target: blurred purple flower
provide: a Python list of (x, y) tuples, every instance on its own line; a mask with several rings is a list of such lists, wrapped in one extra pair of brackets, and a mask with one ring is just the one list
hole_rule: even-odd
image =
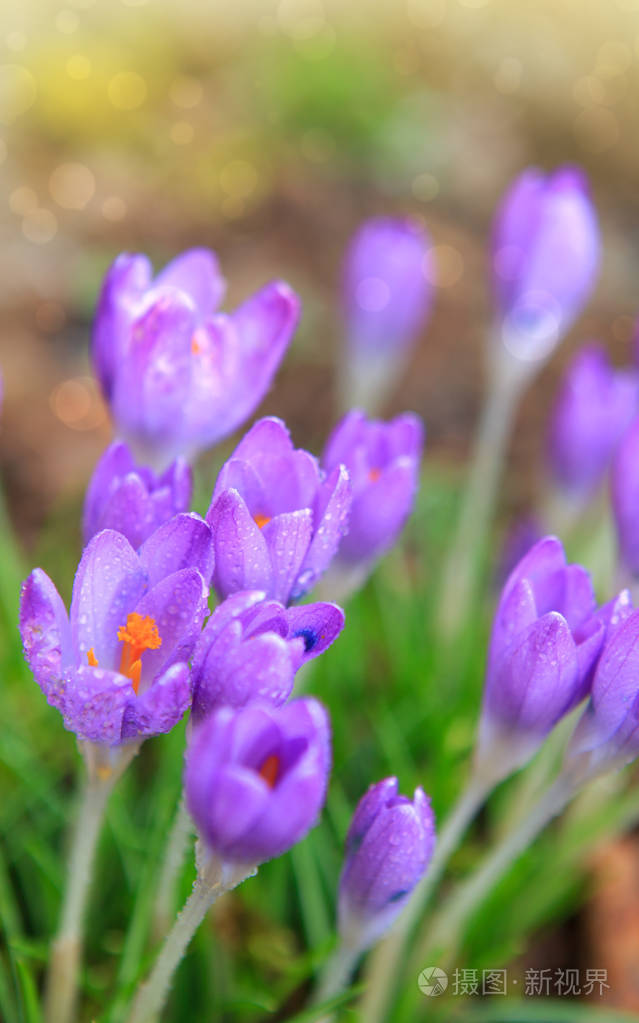
[(207, 516), (213, 531), (216, 558), (214, 585), (222, 599), (239, 590), (257, 589), (284, 604), (297, 599), (311, 588), (332, 559), (346, 528), (351, 496), (347, 472), (343, 466), (337, 466), (327, 475), (321, 472), (315, 458), (305, 451), (294, 449), (288, 432), (282, 420), (270, 417), (258, 421), (245, 436), (220, 472)]
[[(138, 555), (123, 535), (107, 529), (94, 537), (86, 548), (76, 574), (69, 616), (51, 579), (40, 569), (35, 569), (23, 585), (21, 598), (20, 627), (26, 659), (48, 702), (62, 713), (65, 727), (84, 740), (112, 747), (170, 730), (182, 716), (192, 700), (188, 663), (208, 609), (204, 575), (210, 572), (211, 540), (207, 525), (195, 516), (181, 515), (164, 526), (144, 544)], [(158, 534), (165, 538), (158, 551)]]
[(634, 576), (639, 576), (639, 415), (632, 423), (622, 440), (613, 459), (611, 475), (612, 505), (620, 559), (625, 568)]
[(94, 327), (93, 356), (96, 370), (119, 434), (134, 445), (146, 460), (164, 469), (178, 454), (188, 458), (232, 432), (251, 415), (268, 389), (299, 318), (299, 301), (284, 282), (269, 283), (231, 314), (216, 313), (225, 286), (214, 254), (204, 249), (192, 249), (175, 259), (154, 279), (146, 256), (122, 254), (115, 260), (104, 281)]
[(187, 805), (204, 845), (227, 863), (259, 864), (282, 854), (303, 838), (315, 823), (324, 802), (330, 766), (330, 730), (325, 709), (314, 699), (299, 699), (279, 708), (254, 702), (239, 710), (226, 707), (219, 709), (195, 729), (187, 753), (184, 785)]
[(607, 640), (594, 677), (590, 700), (577, 726), (569, 744), (566, 761), (567, 768), (587, 778), (603, 771), (620, 767), (639, 756), (639, 611), (627, 607)]
[(371, 786), (358, 804), (346, 838), (345, 860), (339, 886), (339, 930), (344, 940), (361, 951), (373, 944), (392, 924), (404, 907), (412, 891), (427, 869), (435, 846), (435, 822), (429, 799), (420, 787), (416, 789), (412, 800), (398, 794), (397, 778), (391, 777)]
[(423, 444), (423, 428), (420, 420), (412, 414), (404, 414), (388, 422), (367, 419), (363, 411), (353, 410), (347, 414), (337, 426), (328, 440), (322, 460), (323, 467), (328, 474), (341, 464), (346, 466), (351, 480), (352, 500), (348, 529), (339, 546), (338, 559), (352, 565), (368, 565), (394, 543), (411, 510), (418, 485), (419, 467)]
[(546, 537), (537, 543), (514, 569), (504, 587), (494, 618), (488, 657), (478, 748), (478, 762), (502, 776), (526, 762), (536, 751), (556, 723), (588, 695), (594, 669), (606, 634), (606, 612), (598, 613), (589, 575), (580, 565), (567, 565), (561, 543), (554, 537)]
[(432, 299), (430, 241), (421, 225), (416, 221), (379, 217), (364, 222), (354, 235), (347, 250), (344, 269), (343, 290), (344, 309), (349, 343), (356, 348), (371, 353), (387, 352), (391, 354), (398, 348), (409, 346), (416, 338), (429, 312)]
[(493, 242), (493, 275), (503, 340), (510, 353), (524, 362), (535, 362), (546, 357), (579, 315), (592, 289), (599, 263), (600, 238), (597, 220), (585, 177), (578, 168), (563, 167), (548, 176), (530, 167), (517, 178), (504, 197), (496, 215)]
[(569, 493), (586, 496), (596, 489), (602, 481), (614, 453), (625, 431), (639, 410), (639, 375), (634, 371), (621, 371), (613, 369), (603, 348), (597, 344), (582, 349), (570, 364), (565, 374), (552, 417), (549, 448), (550, 462), (557, 482)]
[(276, 601), (265, 600), (262, 592), (246, 591), (234, 594), (217, 607), (209, 619), (195, 648), (192, 665), (193, 698), (192, 720), (198, 722), (223, 705), (239, 707), (254, 699), (267, 700), (276, 705), (283, 703), (292, 691), (295, 674), (302, 664), (322, 653), (337, 637), (343, 628), (344, 614), (335, 604), (318, 603), (287, 609)]
[(178, 513), (187, 511), (191, 500), (192, 488), (192, 475), (189, 465), (182, 459), (176, 459), (160, 477), (150, 469), (136, 463), (127, 445), (122, 442), (114, 442), (107, 449), (97, 464), (87, 490), (84, 507), (83, 526), (85, 545), (96, 534), (107, 527), (125, 535), (133, 547), (137, 549), (157, 527)]

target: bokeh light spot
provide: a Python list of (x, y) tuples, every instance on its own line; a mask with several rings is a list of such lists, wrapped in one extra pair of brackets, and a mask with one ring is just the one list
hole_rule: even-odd
[(194, 128), (189, 122), (181, 120), (172, 124), (170, 131), (170, 139), (177, 145), (186, 145), (193, 141), (194, 135)]
[(130, 71), (117, 73), (110, 81), (107, 89), (109, 100), (118, 109), (130, 111), (139, 108), (145, 101), (147, 94), (147, 86), (145, 80), (138, 73)]
[(49, 180), (49, 189), (52, 197), (58, 205), (66, 209), (82, 210), (93, 197), (95, 190), (95, 178), (90, 169), (81, 163), (70, 162), (59, 165), (53, 172)]
[(7, 48), (14, 52), (20, 52), (25, 49), (27, 41), (26, 35), (22, 32), (18, 31), (12, 31), (7, 34), (6, 41)]
[(9, 197), (9, 207), (12, 212), (17, 215), (24, 216), (36, 210), (38, 206), (38, 200), (37, 195), (34, 190), (26, 186), (20, 186), (12, 191)]
[(82, 376), (65, 380), (54, 389), (50, 396), (50, 405), (55, 415), (69, 428), (81, 431), (96, 429), (106, 421), (106, 412), (95, 383), (92, 378)]
[(57, 232), (58, 225), (55, 215), (47, 209), (38, 207), (27, 214), (23, 220), (22, 231), (26, 239), (36, 244), (44, 244), (52, 240)]
[(27, 111), (35, 101), (37, 92), (35, 78), (29, 70), (21, 65), (9, 63), (0, 65), (0, 123), (10, 124), (19, 116)]
[(90, 76), (92, 68), (91, 61), (84, 54), (74, 54), (67, 60), (66, 69), (68, 76), (74, 80), (85, 80)]
[(254, 166), (246, 160), (237, 159), (230, 162), (220, 171), (220, 183), (223, 189), (229, 196), (240, 199), (246, 198), (252, 194), (258, 182), (258, 175)]
[(78, 30), (79, 24), (79, 19), (77, 13), (71, 10), (65, 9), (58, 13), (55, 20), (56, 27), (62, 34), (71, 34)]

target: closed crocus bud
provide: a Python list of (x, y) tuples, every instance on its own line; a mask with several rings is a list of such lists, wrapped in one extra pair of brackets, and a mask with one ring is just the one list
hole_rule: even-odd
[(341, 464), (345, 465), (349, 473), (352, 491), (352, 501), (347, 534), (342, 538), (332, 572), (359, 570), (360, 583), (370, 571), (374, 562), (394, 543), (412, 508), (419, 480), (419, 468), (423, 444), (423, 429), (420, 420), (414, 415), (404, 414), (388, 422), (369, 420), (363, 412), (354, 409), (337, 426), (328, 441), (322, 460), (323, 469), (328, 473)]
[(549, 442), (549, 457), (554, 476), (560, 487), (570, 495), (581, 497), (589, 496), (602, 482), (613, 455), (624, 433), (639, 410), (639, 377), (635, 371), (621, 371), (613, 369), (603, 348), (597, 344), (583, 349), (570, 364), (564, 377), (552, 418)]
[(349, 404), (360, 404), (368, 408), (376, 406), (395, 381), (403, 368), (406, 356), (424, 326), (430, 310), (432, 295), (433, 267), (430, 240), (420, 224), (411, 220), (379, 217), (366, 221), (355, 234), (347, 250), (343, 274), (343, 300), (348, 349), (344, 390)]
[(343, 628), (344, 614), (336, 605), (325, 603), (307, 604), (298, 608), (287, 608), (275, 601), (265, 600), (264, 593), (249, 591), (234, 594), (217, 607), (209, 619), (196, 646), (192, 663), (193, 694), (192, 719), (196, 723), (223, 705), (238, 707), (257, 699), (279, 705), (290, 696), (298, 668), (308, 660), (319, 655), (335, 640)]
[(568, 747), (565, 768), (568, 773), (574, 775), (579, 782), (606, 771), (621, 767), (639, 756), (639, 610), (632, 611), (626, 602), (606, 642), (597, 667), (592, 685), (591, 696)]
[(600, 238), (596, 216), (584, 174), (576, 168), (563, 167), (548, 176), (533, 167), (523, 172), (509, 189), (496, 215), (493, 243), (493, 272), (501, 338), (510, 355), (523, 364), (538, 364), (547, 357), (580, 313), (593, 287), (599, 261)]
[(191, 500), (192, 488), (192, 471), (184, 459), (177, 459), (159, 476), (149, 468), (136, 463), (128, 446), (122, 442), (114, 442), (105, 452), (97, 464), (87, 490), (84, 507), (83, 528), (85, 545), (97, 533), (106, 528), (113, 529), (125, 535), (133, 547), (137, 548), (163, 523), (178, 513), (187, 511)]
[(256, 589), (285, 605), (310, 590), (328, 566), (346, 529), (351, 497), (348, 475), (344, 466), (337, 466), (326, 474), (321, 471), (315, 458), (306, 451), (294, 449), (288, 432), (282, 420), (270, 417), (258, 421), (245, 436), (219, 474), (207, 517), (213, 531), (216, 560), (214, 584), (221, 599), (241, 590)]
[(20, 625), (26, 659), (48, 702), (62, 713), (65, 727), (83, 740), (111, 748), (171, 730), (191, 703), (189, 662), (208, 610), (206, 577), (211, 573), (211, 539), (209, 527), (197, 516), (180, 515), (155, 532), (137, 553), (123, 535), (107, 529), (96, 535), (86, 548), (75, 577), (69, 615), (53, 583), (41, 569), (35, 569), (22, 587)]
[(378, 940), (391, 925), (407, 903), (411, 893), (427, 869), (435, 845), (435, 822), (429, 799), (420, 787), (416, 789), (412, 800), (399, 794), (397, 779), (392, 777), (371, 786), (358, 804), (346, 838), (345, 859), (339, 886), (339, 930), (344, 944), (361, 952)]
[(499, 780), (530, 759), (559, 720), (587, 696), (606, 632), (607, 611), (598, 613), (589, 575), (580, 565), (567, 565), (561, 543), (554, 537), (546, 537), (537, 543), (513, 570), (503, 589), (494, 618), (489, 651), (477, 753), (477, 770), (492, 780)]
[(613, 460), (611, 476), (612, 504), (620, 561), (626, 571), (633, 577), (639, 576), (639, 417), (637, 417), (628, 429), (619, 446)]
[(316, 822), (325, 799), (330, 763), (330, 733), (328, 717), (323, 707), (314, 699), (299, 699), (278, 708), (252, 703), (241, 709), (221, 708), (195, 729), (187, 752), (184, 784), (187, 805), (205, 849), (225, 862), (256, 865), (282, 854), (302, 839)]
[(298, 299), (284, 282), (269, 283), (229, 315), (217, 311), (225, 287), (213, 252), (196, 248), (180, 255), (155, 278), (146, 256), (121, 254), (106, 275), (98, 305), (93, 338), (93, 361), (119, 435), (131, 443), (146, 462), (163, 470), (178, 454), (190, 458), (232, 432), (251, 415), (267, 391), (300, 317)]

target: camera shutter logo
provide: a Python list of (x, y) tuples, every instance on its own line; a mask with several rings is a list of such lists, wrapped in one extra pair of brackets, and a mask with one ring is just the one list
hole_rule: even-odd
[(418, 985), (421, 992), (427, 996), (438, 996), (444, 993), (448, 985), (448, 977), (445, 971), (438, 967), (428, 967), (421, 971), (418, 977)]

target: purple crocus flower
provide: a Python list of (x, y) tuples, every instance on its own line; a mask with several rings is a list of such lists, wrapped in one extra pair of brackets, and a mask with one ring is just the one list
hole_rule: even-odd
[(335, 604), (317, 603), (287, 609), (274, 600), (265, 600), (262, 592), (246, 591), (234, 594), (217, 607), (209, 619), (195, 648), (192, 665), (193, 696), (192, 719), (196, 723), (223, 705), (239, 707), (254, 699), (280, 704), (290, 696), (297, 670), (306, 661), (319, 655), (335, 640), (343, 628), (345, 614)]
[(626, 570), (633, 576), (639, 576), (639, 415), (633, 422), (623, 438), (613, 459), (611, 477), (612, 505), (620, 559)]
[(154, 278), (149, 260), (143, 255), (122, 254), (115, 260), (104, 281), (94, 327), (93, 354), (95, 368), (119, 433), (145, 455), (143, 460), (163, 468), (179, 454), (188, 458), (232, 432), (254, 411), (268, 389), (300, 316), (298, 299), (284, 282), (269, 283), (230, 315), (217, 312), (225, 287), (214, 253), (198, 248), (183, 253)]
[(328, 473), (341, 464), (346, 466), (351, 480), (352, 500), (348, 531), (340, 543), (338, 560), (350, 566), (359, 565), (367, 566), (393, 544), (411, 510), (418, 485), (419, 466), (423, 444), (423, 430), (421, 422), (414, 414), (403, 414), (387, 423), (376, 420), (368, 420), (363, 412), (354, 410), (347, 414), (337, 426), (328, 440), (322, 460), (323, 469)]
[(496, 215), (493, 243), (494, 284), (503, 340), (510, 353), (523, 362), (538, 362), (547, 356), (576, 319), (590, 294), (598, 268), (600, 243), (598, 224), (585, 177), (578, 168), (562, 167), (550, 176), (530, 167), (518, 177), (508, 191)]
[(606, 611), (598, 613), (589, 575), (580, 565), (567, 565), (561, 542), (550, 535), (538, 542), (513, 570), (503, 589), (494, 619), (488, 657), (478, 748), (478, 767), (500, 778), (524, 763), (531, 757), (557, 722), (587, 696), (606, 631)]
[(107, 449), (97, 464), (87, 490), (84, 507), (83, 526), (85, 545), (96, 534), (107, 527), (122, 533), (136, 550), (162, 523), (178, 513), (187, 511), (191, 500), (192, 488), (192, 473), (187, 463), (181, 458), (174, 461), (160, 477), (147, 467), (136, 464), (130, 449), (124, 442), (114, 442)]
[(208, 611), (206, 578), (211, 572), (211, 540), (209, 526), (196, 516), (182, 515), (163, 526), (145, 542), (137, 554), (124, 535), (108, 529), (96, 535), (87, 546), (76, 574), (69, 616), (51, 579), (40, 569), (35, 569), (22, 587), (20, 625), (26, 659), (48, 702), (62, 713), (65, 726), (82, 740), (107, 746), (139, 741), (148, 736), (169, 731), (182, 716), (192, 700), (188, 662)]
[(564, 490), (577, 496), (588, 496), (601, 483), (622, 436), (639, 410), (639, 377), (635, 371), (613, 370), (604, 348), (598, 345), (592, 345), (583, 349), (570, 364), (564, 377), (552, 418), (549, 448), (551, 466), (556, 480)]
[(435, 822), (429, 799), (420, 787), (416, 789), (412, 800), (398, 794), (397, 778), (391, 777), (371, 786), (358, 804), (346, 838), (345, 860), (339, 887), (339, 930), (345, 942), (361, 951), (373, 944), (391, 925), (404, 907), (412, 891), (427, 869), (435, 845)]
[(377, 405), (383, 395), (393, 384), (404, 366), (405, 358), (426, 322), (431, 307), (433, 271), (430, 240), (419, 222), (406, 219), (379, 217), (364, 222), (353, 237), (347, 250), (343, 274), (343, 302), (348, 348), (342, 383), (349, 404)]
[(221, 599), (241, 590), (256, 589), (284, 604), (297, 599), (311, 588), (330, 562), (346, 529), (351, 496), (347, 470), (339, 465), (325, 475), (318, 467), (317, 460), (306, 451), (294, 449), (288, 432), (282, 420), (270, 417), (259, 420), (245, 436), (219, 474), (207, 517), (213, 531), (216, 561), (214, 583)]
[(324, 802), (330, 765), (330, 733), (328, 717), (323, 707), (314, 699), (299, 699), (278, 708), (254, 702), (239, 710), (228, 707), (219, 709), (196, 728), (187, 754), (185, 774), (186, 803), (205, 847), (226, 862), (257, 865), (283, 853), (303, 838), (315, 823)]
[(591, 696), (568, 747), (565, 767), (581, 781), (595, 775), (624, 765), (639, 756), (639, 610), (632, 611), (626, 604), (606, 643), (598, 664), (592, 686)]

